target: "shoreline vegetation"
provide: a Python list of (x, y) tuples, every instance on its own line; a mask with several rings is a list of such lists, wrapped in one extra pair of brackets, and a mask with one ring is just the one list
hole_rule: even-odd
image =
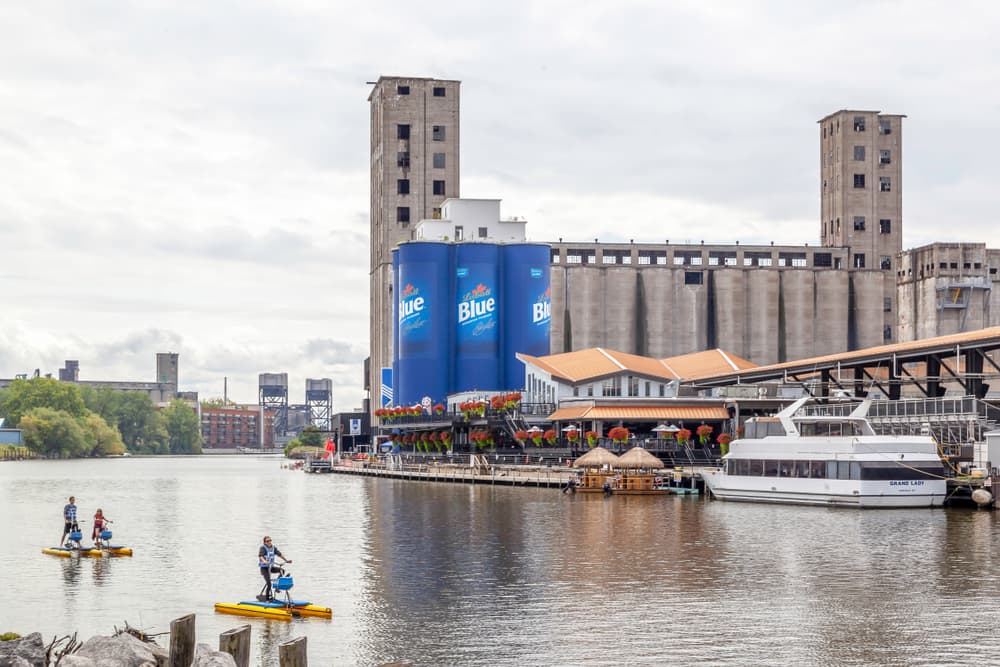
[[(158, 408), (147, 393), (142, 391), (119, 391), (106, 387), (96, 388), (63, 382), (50, 378), (17, 379), (0, 392), (0, 414), (7, 427), (21, 429), (23, 442), (15, 451), (28, 450), (33, 458), (64, 458), (114, 456), (129, 454), (202, 454), (201, 426), (195, 409), (180, 398), (172, 401), (165, 407)], [(0, 461), (18, 456), (5, 444), (0, 450)]]

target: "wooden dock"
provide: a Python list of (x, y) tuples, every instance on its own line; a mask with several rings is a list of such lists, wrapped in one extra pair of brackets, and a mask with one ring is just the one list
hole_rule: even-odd
[[(454, 463), (438, 461), (420, 462), (404, 462), (398, 458), (380, 459), (376, 461), (343, 460), (332, 463), (328, 460), (308, 459), (302, 467), (303, 471), (313, 473), (330, 473), (415, 481), (556, 488), (566, 487), (571, 481), (576, 482), (581, 471), (566, 465), (550, 465), (490, 464), (485, 456), (473, 456), (468, 463)], [(699, 471), (686, 469), (682, 471), (670, 470), (662, 472), (664, 483), (679, 487), (681, 492), (695, 490), (701, 487)]]

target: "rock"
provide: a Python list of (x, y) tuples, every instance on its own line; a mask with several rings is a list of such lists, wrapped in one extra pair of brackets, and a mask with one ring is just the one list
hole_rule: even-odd
[(0, 667), (46, 667), (45, 646), (40, 633), (35, 632), (18, 639), (0, 642)]
[(62, 657), (58, 663), (59, 667), (97, 667), (98, 663), (88, 657), (80, 656), (77, 654), (70, 654)]
[(125, 633), (113, 637), (101, 636), (96, 636), (89, 638), (74, 655), (92, 659), (100, 667), (164, 667), (169, 664), (168, 656), (166, 650), (156, 645), (144, 642), (129, 634)]
[(209, 645), (199, 643), (196, 647), (194, 660), (191, 667), (236, 667), (235, 660), (230, 654), (214, 650)]

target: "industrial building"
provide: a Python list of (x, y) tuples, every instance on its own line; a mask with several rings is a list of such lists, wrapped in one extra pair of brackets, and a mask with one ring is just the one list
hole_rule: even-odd
[[(902, 115), (872, 110), (841, 109), (818, 120), (820, 212), (819, 243), (754, 245), (698, 243), (593, 243), (559, 239), (551, 243), (551, 354), (600, 347), (646, 356), (664, 357), (717, 348), (763, 365), (1000, 325), (1000, 309), (993, 307), (1000, 253), (977, 243), (940, 243), (903, 252), (902, 181)], [(409, 224), (413, 212), (398, 213), (406, 202), (419, 202), (423, 218), (440, 220), (443, 196), (458, 197), (458, 81), (382, 77), (372, 92), (372, 230), (371, 359), (366, 371), (366, 390), (379, 391), (391, 402), (391, 390), (379, 381), (387, 360), (393, 357), (391, 250), (397, 243), (418, 238)], [(415, 162), (400, 157), (419, 129), (419, 200), (399, 190), (387, 193)], [(448, 154), (447, 189), (434, 184), (438, 168), (427, 154), (428, 138)], [(425, 108), (412, 109), (414, 99), (400, 93), (401, 87), (433, 102)], [(463, 226), (461, 239), (476, 238)], [(397, 162), (385, 159), (396, 146)]]
[(392, 388), (382, 384), (382, 369), (391, 367), (393, 348), (391, 321), (394, 299), (392, 292), (392, 251), (399, 242), (411, 240), (413, 226), (417, 221), (441, 217), (441, 206), (445, 199), (460, 196), (459, 113), (460, 82), (427, 78), (401, 77), (379, 77), (368, 98), (371, 112), (370, 305), (370, 358), (366, 361), (364, 388), (370, 392), (389, 392)]

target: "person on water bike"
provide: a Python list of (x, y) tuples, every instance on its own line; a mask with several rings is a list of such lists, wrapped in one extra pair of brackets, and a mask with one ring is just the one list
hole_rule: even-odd
[(102, 531), (108, 529), (111, 522), (110, 520), (104, 517), (102, 509), (98, 508), (95, 513), (93, 521), (94, 524), (92, 532), (92, 541), (97, 542)]
[(69, 502), (64, 507), (64, 530), (59, 545), (64, 543), (68, 534), (72, 531), (78, 531), (79, 529), (77, 522), (77, 508), (75, 504), (75, 497), (69, 496)]
[(286, 559), (278, 549), (272, 545), (272, 541), (270, 536), (264, 536), (262, 545), (259, 550), (259, 570), (265, 582), (265, 584), (262, 594), (267, 600), (272, 600), (273, 596), (270, 576), (273, 571), (275, 573), (280, 572), (280, 568), (275, 566), (275, 557), (281, 558), (284, 563), (292, 563), (292, 559)]

